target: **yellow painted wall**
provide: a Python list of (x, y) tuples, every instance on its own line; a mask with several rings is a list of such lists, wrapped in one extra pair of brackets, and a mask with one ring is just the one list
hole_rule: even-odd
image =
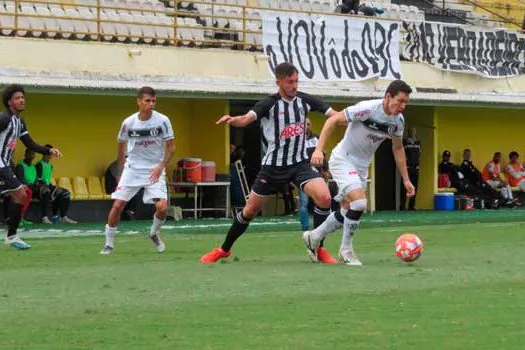
[[(63, 158), (55, 161), (55, 176), (102, 176), (107, 166), (117, 157), (117, 145), (116, 138), (121, 122), (128, 116), (137, 110), (135, 96), (105, 96), (46, 94), (31, 93), (26, 96), (26, 110), (23, 115), (33, 138), (41, 144), (51, 143), (65, 154)], [(197, 100), (166, 98), (159, 98), (156, 110), (170, 117), (175, 134), (176, 152), (167, 172), (171, 175), (178, 159), (190, 156), (197, 156), (217, 162), (218, 171), (226, 171), (228, 162), (227, 153), (229, 134), (213, 123), (217, 117), (226, 111), (228, 104), (226, 100)], [(15, 156), (15, 160), (21, 159), (25, 147), (19, 142)]]
[(191, 155), (207, 160), (216, 161), (217, 172), (229, 173), (229, 144), (230, 146), (229, 126), (219, 126), (215, 124), (218, 119), (229, 112), (229, 103), (225, 100), (200, 100), (192, 104), (192, 114), (190, 131), (192, 140), (191, 149)]
[(441, 162), (441, 153), (445, 148), (452, 153), (451, 161), (459, 164), (462, 160), (462, 151), (466, 148), (471, 148), (473, 153), (473, 163), (481, 170), (486, 163), (491, 160), (494, 152), (499, 151), (503, 153), (503, 162), (507, 163), (509, 151), (516, 150), (521, 156), (521, 160), (525, 160), (525, 143), (523, 139), (523, 130), (525, 130), (525, 114), (523, 109), (506, 109), (443, 107), (436, 107), (437, 119), (437, 150), (436, 155)]
[(433, 107), (419, 106), (409, 105), (407, 109), (404, 113), (405, 121), (405, 138), (408, 134), (409, 128), (414, 127), (416, 128), (417, 137), (421, 143), (420, 173), (417, 191), (416, 204), (417, 209), (433, 209), (433, 198), (435, 191), (435, 184), (437, 180), (436, 174), (435, 139), (434, 111)]

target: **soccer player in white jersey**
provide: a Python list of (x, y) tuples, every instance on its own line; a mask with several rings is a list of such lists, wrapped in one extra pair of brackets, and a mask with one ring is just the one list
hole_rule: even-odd
[(125, 119), (121, 126), (118, 136), (118, 160), (119, 168), (122, 172), (116, 189), (112, 196), (114, 202), (108, 217), (108, 222), (105, 228), (106, 242), (101, 254), (108, 255), (113, 252), (115, 245), (114, 241), (121, 214), (127, 203), (140, 189), (144, 188), (143, 203), (154, 203), (156, 208), (149, 235), (157, 251), (162, 253), (166, 248), (160, 237), (159, 231), (165, 220), (168, 208), (167, 197), (167, 189), (165, 177), (165, 169), (172, 157), (175, 149), (173, 129), (169, 118), (155, 111), (156, 93), (152, 87), (143, 87), (138, 90), (137, 103), (139, 108), (138, 112)]
[(322, 239), (329, 233), (343, 226), (343, 235), (339, 255), (344, 264), (358, 266), (362, 265), (354, 253), (352, 241), (353, 236), (359, 224), (361, 216), (366, 209), (367, 203), (365, 192), (369, 166), (375, 152), (381, 143), (388, 138), (392, 138), (392, 149), (396, 164), (400, 172), (408, 197), (415, 196), (415, 189), (409, 178), (406, 163), (406, 158), (402, 141), (404, 126), (404, 120), (402, 114), (406, 107), (412, 89), (403, 80), (396, 80), (389, 85), (383, 99), (364, 101), (349, 107), (329, 118), (325, 123), (320, 135), (319, 142), (311, 158), (312, 165), (321, 165), (324, 159), (323, 153), (327, 142), (336, 124), (348, 124), (344, 137), (332, 151), (329, 162), (329, 168), (332, 176), (339, 188), (339, 193), (335, 199), (341, 202), (341, 209), (332, 213), (320, 226), (313, 230), (304, 232), (303, 239), (307, 247), (307, 251), (313, 262), (317, 260), (317, 247)]

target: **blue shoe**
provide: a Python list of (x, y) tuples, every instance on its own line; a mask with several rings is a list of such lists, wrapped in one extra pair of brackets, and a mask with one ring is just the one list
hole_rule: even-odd
[(56, 224), (60, 223), (61, 219), (60, 216), (56, 215), (51, 218), (51, 222), (54, 224)]
[(27, 250), (31, 248), (31, 245), (28, 244), (22, 240), (17, 236), (13, 237), (15, 238), (9, 239), (11, 238), (6, 238), (6, 244), (9, 245), (9, 246), (19, 250)]

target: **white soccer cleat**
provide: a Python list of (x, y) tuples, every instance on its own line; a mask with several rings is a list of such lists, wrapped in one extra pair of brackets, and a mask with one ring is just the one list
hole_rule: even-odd
[(63, 216), (65, 217), (62, 217), (62, 222), (70, 224), (78, 224), (78, 222), (74, 220), (73, 220), (67, 216)]
[(308, 256), (312, 262), (316, 263), (320, 261), (319, 260), (317, 253), (320, 244), (320, 240), (316, 240), (312, 237), (311, 232), (312, 231), (305, 231), (303, 234), (303, 240), (306, 247)]
[(109, 255), (113, 252), (114, 248), (110, 246), (106, 245), (107, 246), (104, 246), (103, 250), (100, 251), (100, 255)]
[(165, 245), (161, 239), (159, 234), (154, 234), (156, 235), (150, 235), (150, 237), (157, 251), (157, 252), (162, 253), (165, 251)]
[(353, 251), (339, 251), (339, 256), (342, 262), (347, 265), (350, 266), (362, 266), (362, 264), (358, 258), (356, 256)]
[(45, 217), (42, 217), (41, 223), (44, 224), (53, 224), (53, 223), (47, 216), (43, 216)]

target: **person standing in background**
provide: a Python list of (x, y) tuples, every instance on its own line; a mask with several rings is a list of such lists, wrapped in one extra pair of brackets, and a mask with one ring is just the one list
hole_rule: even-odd
[[(405, 139), (403, 143), (406, 156), (408, 173), (411, 183), (418, 189), (419, 167), (420, 163), (421, 147), (420, 141), (416, 137), (416, 127), (411, 127), (408, 132), (409, 137)], [(400, 201), (400, 210), (406, 210), (406, 199), (407, 199), (405, 187), (402, 180), (401, 182)], [(415, 195), (409, 199), (408, 210), (415, 210), (415, 205), (416, 195)]]

